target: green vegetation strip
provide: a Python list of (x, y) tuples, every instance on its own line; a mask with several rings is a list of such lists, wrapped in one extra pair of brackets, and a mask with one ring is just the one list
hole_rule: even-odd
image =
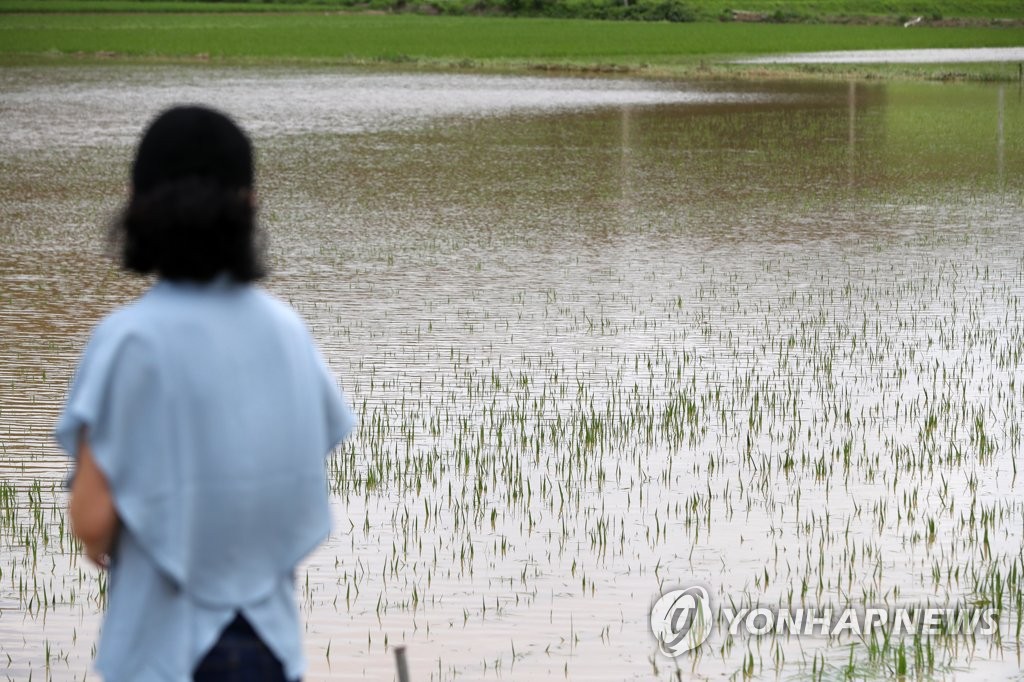
[(250, 13), (273, 12), (321, 11), (337, 3), (326, 4), (312, 0), (308, 2), (248, 2), (242, 1), (210, 2), (190, 0), (0, 0), (0, 14), (11, 13), (214, 13), (234, 13), (241, 12)]
[(214, 58), (319, 59), (353, 62), (374, 61), (458, 60), (616, 63), (625, 65), (678, 63), (714, 55), (878, 48), (915, 48), (1005, 46), (1024, 45), (1024, 29), (904, 29), (896, 27), (719, 23), (687, 24), (508, 18), (295, 14), (274, 15), (234, 14), (8, 14), (0, 16), (0, 55), (107, 53), (144, 57), (186, 57), (204, 54)]
[[(460, 14), (499, 14), (545, 16), (584, 16), (600, 5), (626, 9), (651, 2), (646, 0), (461, 0), (230, 0), (225, 2), (198, 0), (0, 0), (0, 12), (265, 12), (288, 12), (313, 10), (384, 9), (399, 11), (425, 11)], [(731, 0), (669, 0), (676, 12), (668, 17), (681, 20), (751, 19), (755, 14), (768, 21), (831, 21), (847, 18), (886, 18), (894, 22), (920, 17), (929, 22), (959, 18), (993, 20), (1024, 19), (1024, 3), (1019, 0), (746, 0), (738, 3)], [(622, 10), (620, 18), (641, 18), (632, 13)]]

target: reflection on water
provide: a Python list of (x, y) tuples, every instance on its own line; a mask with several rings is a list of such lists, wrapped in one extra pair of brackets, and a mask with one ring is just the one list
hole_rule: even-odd
[[(133, 143), (139, 131), (139, 120), (173, 103), (200, 101), (231, 111), (256, 138), (289, 137), (321, 132), (344, 134), (406, 129), (440, 117), (490, 116), (517, 111), (574, 110), (603, 106), (756, 101), (765, 97), (762, 93), (713, 92), (706, 89), (666, 87), (627, 81), (590, 81), (578, 79), (386, 74), (353, 71), (341, 73), (304, 73), (299, 77), (291, 70), (179, 70), (171, 76), (166, 70), (55, 69), (45, 70), (10, 70), (0, 75), (6, 108), (14, 112), (0, 132), (0, 144), (11, 150), (46, 149)], [(25, 116), (26, 111), (45, 105), (46, 116)]]
[(843, 64), (860, 63), (915, 63), (928, 64), (951, 63), (1010, 63), (1024, 61), (1024, 47), (1003, 47), (1001, 48), (945, 48), (923, 49), (871, 50), (835, 51), (781, 54), (741, 59), (735, 63)]
[[(99, 585), (66, 536), (59, 483), (66, 465), (48, 437), (76, 358), (94, 321), (145, 286), (116, 272), (104, 255), (103, 227), (124, 190), (131, 144), (144, 122), (168, 102), (201, 100), (230, 110), (257, 138), (263, 223), (270, 236), (274, 274), (267, 286), (305, 314), (362, 419), (359, 435), (332, 462), (336, 533), (299, 574), (312, 679), (391, 678), (391, 646), (405, 642), (416, 679), (674, 679), (677, 664), (657, 654), (646, 611), (663, 589), (695, 581), (736, 602), (889, 603), (1018, 597), (1024, 504), (1016, 482), (1024, 332), (1020, 318), (1024, 116), (1019, 90), (1009, 87), (839, 84), (714, 84), (244, 69), (90, 67), (4, 70), (0, 80), (0, 679), (82, 678), (98, 621)], [(851, 659), (850, 642), (718, 640), (698, 659), (680, 659), (684, 677), (735, 673), (752, 653), (758, 675), (784, 678), (808, 673), (817, 649), (838, 669)], [(985, 679), (1017, 670), (1016, 654), (980, 641), (969, 650), (939, 641), (923, 674)], [(865, 646), (852, 652), (863, 675), (888, 677), (893, 651), (873, 658)]]

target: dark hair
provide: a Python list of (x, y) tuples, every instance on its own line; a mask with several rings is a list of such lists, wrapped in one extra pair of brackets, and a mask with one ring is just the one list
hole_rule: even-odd
[(133, 164), (131, 196), (112, 226), (112, 238), (120, 249), (123, 268), (143, 274), (154, 273), (166, 279), (205, 282), (225, 273), (237, 282), (251, 282), (264, 276), (261, 239), (256, 225), (253, 195), (252, 145), (239, 127), (224, 114), (204, 107), (190, 106), (169, 109), (156, 118), (143, 135)]

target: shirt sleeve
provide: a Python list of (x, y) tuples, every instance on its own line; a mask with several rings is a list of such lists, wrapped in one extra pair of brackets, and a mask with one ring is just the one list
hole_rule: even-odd
[(176, 489), (181, 483), (176, 461), (171, 455), (173, 439), (167, 418), (167, 406), (162, 402), (156, 350), (141, 334), (102, 323), (86, 348), (55, 431), (56, 440), (75, 463), (65, 485), (73, 480), (79, 442), (84, 428), (95, 461), (109, 484), (119, 520), (153, 547), (154, 558), (174, 579), (183, 576), (182, 559), (175, 548), (180, 542), (181, 530), (180, 519), (174, 514)]
[(316, 359), (320, 376), (321, 391), (322, 391), (326, 417), (326, 426), (330, 448), (326, 455), (344, 440), (351, 432), (356, 424), (356, 418), (352, 410), (348, 405), (334, 377), (322, 355), (316, 350)]
[(120, 490), (130, 470), (131, 453), (153, 451), (152, 443), (135, 442), (142, 434), (149, 438), (156, 436), (159, 429), (159, 406), (155, 404), (155, 389), (158, 382), (155, 359), (152, 350), (140, 336), (101, 325), (94, 334), (84, 352), (55, 431), (56, 440), (74, 463), (66, 484), (73, 480), (80, 439), (84, 428), (95, 459), (113, 489)]

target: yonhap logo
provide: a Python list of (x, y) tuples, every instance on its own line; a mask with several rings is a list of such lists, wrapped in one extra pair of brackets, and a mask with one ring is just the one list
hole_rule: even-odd
[(649, 624), (663, 655), (674, 658), (699, 648), (707, 641), (714, 627), (727, 643), (735, 637), (758, 638), (768, 635), (837, 638), (855, 637), (863, 641), (894, 638), (897, 642), (903, 638), (962, 637), (971, 642), (977, 637), (998, 637), (1001, 631), (1020, 631), (1019, 621), (1011, 615), (1002, 620), (1000, 611), (991, 605), (981, 608), (968, 604), (916, 604), (880, 606), (847, 604), (841, 606), (805, 604), (785, 606), (775, 605), (766, 606), (751, 602), (738, 606), (732, 597), (715, 613), (707, 590), (699, 586), (689, 586), (664, 593), (652, 604)]
[(652, 607), (650, 618), (652, 632), (659, 641), (659, 649), (666, 656), (677, 657), (683, 653), (697, 648), (708, 638), (712, 627), (712, 611), (708, 592), (701, 586), (694, 586), (668, 592), (662, 595)]

